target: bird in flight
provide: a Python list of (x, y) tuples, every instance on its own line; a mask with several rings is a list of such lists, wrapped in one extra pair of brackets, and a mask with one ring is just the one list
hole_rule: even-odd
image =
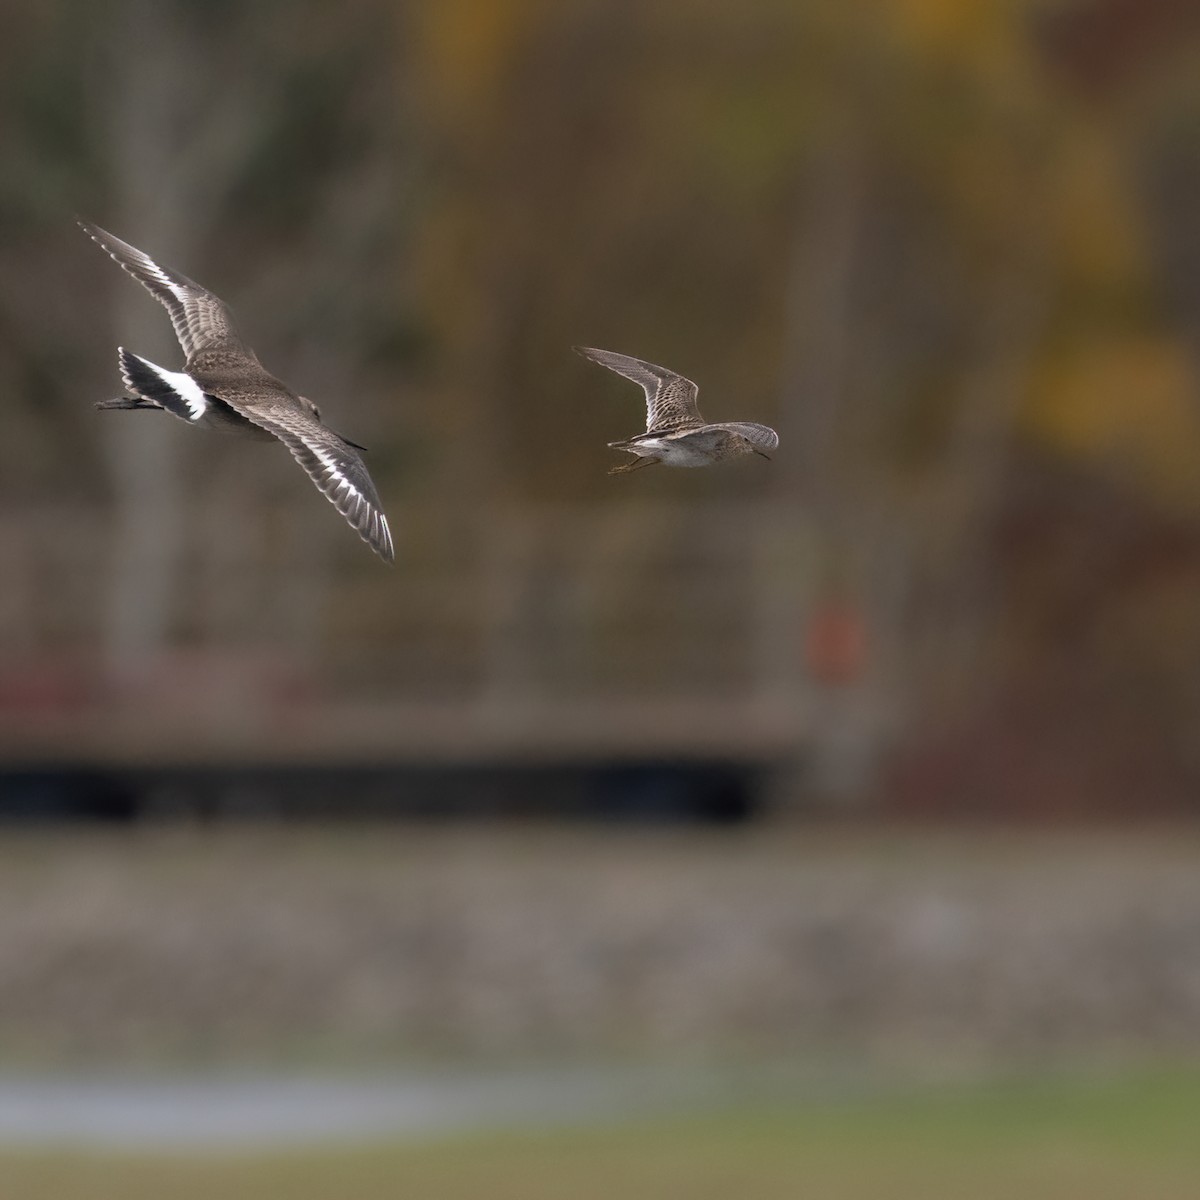
[(395, 562), (392, 537), (375, 488), (357, 446), (322, 424), (317, 406), (269, 374), (235, 331), (229, 309), (219, 298), (185, 276), (159, 265), (149, 256), (93, 224), (77, 218), (82, 229), (166, 308), (186, 359), (183, 371), (170, 371), (122, 348), (118, 349), (119, 368), (128, 396), (96, 404), (101, 409), (164, 410), (191, 424), (205, 424), (281, 441), (335, 508), (385, 562)]
[(576, 346), (577, 353), (640, 385), (645, 392), (647, 408), (647, 431), (626, 440), (609, 443), (611, 447), (636, 455), (634, 461), (610, 468), (609, 474), (624, 474), (655, 463), (676, 467), (702, 467), (727, 459), (756, 454), (769, 459), (767, 451), (777, 448), (778, 436), (774, 430), (761, 424), (745, 422), (707, 423), (700, 414), (697, 403), (698, 386), (684, 377), (647, 361), (606, 350)]

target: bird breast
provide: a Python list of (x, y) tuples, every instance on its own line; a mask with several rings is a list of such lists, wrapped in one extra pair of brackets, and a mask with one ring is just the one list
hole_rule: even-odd
[(663, 464), (669, 466), (690, 468), (708, 466), (713, 460), (712, 454), (683, 440), (675, 439), (645, 439), (640, 442), (640, 446), (649, 448), (654, 453), (660, 456)]

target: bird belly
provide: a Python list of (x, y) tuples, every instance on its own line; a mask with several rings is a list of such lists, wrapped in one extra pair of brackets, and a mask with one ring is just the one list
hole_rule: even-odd
[(709, 455), (679, 439), (641, 435), (636, 438), (618, 442), (608, 443), (611, 448), (622, 450), (640, 457), (652, 458), (668, 466), (681, 467), (699, 467), (708, 465), (712, 461)]
[(708, 466), (712, 461), (711, 456), (679, 440), (662, 439), (654, 441), (655, 453), (659, 455), (663, 464), (667, 466), (689, 468)]
[(273, 435), (243, 416), (223, 400), (210, 394), (205, 394), (210, 404), (202, 423), (221, 432), (238, 434), (260, 440), (273, 441)]

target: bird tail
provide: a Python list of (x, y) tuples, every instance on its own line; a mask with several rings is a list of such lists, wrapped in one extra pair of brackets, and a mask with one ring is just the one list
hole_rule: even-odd
[(188, 374), (168, 371), (120, 347), (118, 353), (121, 376), (128, 390), (136, 396), (160, 406), (183, 420), (193, 423), (203, 416), (208, 407), (208, 399), (199, 386)]

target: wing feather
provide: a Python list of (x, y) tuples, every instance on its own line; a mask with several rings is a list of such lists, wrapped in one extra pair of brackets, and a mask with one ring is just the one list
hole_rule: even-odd
[(253, 359), (234, 329), (231, 314), (224, 302), (203, 287), (179, 273), (161, 266), (148, 255), (89, 222), (76, 218), (81, 228), (95, 241), (128, 273), (140, 282), (167, 309), (177, 338), (189, 360), (199, 351), (216, 348), (236, 349)]
[(389, 526), (376, 490), (363, 460), (353, 447), (314, 418), (302, 412), (284, 411), (278, 405), (262, 412), (239, 405), (225, 396), (225, 402), (281, 441), (319, 489), (367, 544), (386, 562), (394, 563), (394, 549)]
[(764, 451), (777, 449), (779, 442), (778, 435), (774, 429), (758, 423), (750, 422), (725, 422), (710, 424), (707, 428), (735, 433), (748, 439), (750, 443), (758, 449)]
[(606, 350), (577, 346), (575, 352), (640, 385), (645, 392), (647, 407), (647, 433), (704, 424), (697, 403), (698, 388), (695, 383), (676, 373), (644, 360)]

